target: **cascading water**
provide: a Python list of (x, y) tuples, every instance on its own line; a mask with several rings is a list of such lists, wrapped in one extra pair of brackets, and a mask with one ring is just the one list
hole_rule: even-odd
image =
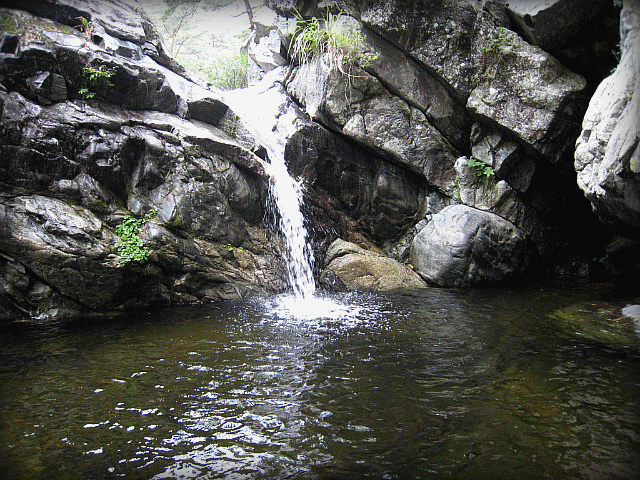
[(313, 256), (307, 238), (307, 231), (305, 227), (301, 208), (303, 199), (302, 185), (289, 175), (283, 158), (274, 157), (271, 161), (270, 173), (273, 177), (270, 186), (270, 193), (279, 215), (279, 226), (284, 239), (286, 249), (285, 256), (289, 283), (293, 290), (295, 296), (304, 299), (313, 298), (316, 288), (313, 273)]
[(359, 321), (367, 306), (360, 300), (353, 302), (351, 294), (338, 297), (318, 296), (313, 275), (313, 255), (308, 241), (302, 210), (303, 192), (302, 185), (289, 174), (285, 161), (285, 139), (294, 133), (302, 113), (296, 109), (278, 81), (278, 71), (271, 71), (258, 85), (245, 89), (223, 92), (224, 100), (241, 119), (243, 124), (267, 151), (270, 162), (266, 168), (271, 177), (270, 194), (279, 218), (278, 223), (285, 245), (284, 257), (289, 282), (294, 295), (282, 295), (262, 301), (266, 314), (289, 321), (314, 322), (319, 325), (322, 321), (339, 322)]
[(290, 114), (280, 111), (283, 92), (274, 84), (267, 88), (261, 87), (225, 92), (224, 99), (237, 115), (242, 119), (245, 126), (267, 150), (270, 163), (267, 170), (271, 177), (270, 193), (278, 214), (278, 225), (282, 234), (286, 250), (284, 254), (289, 283), (296, 299), (313, 299), (316, 289), (313, 273), (313, 255), (307, 239), (307, 233), (301, 208), (303, 199), (302, 185), (290, 176), (286, 166), (284, 154), (284, 142), (273, 133), (274, 120), (278, 119), (280, 123), (293, 125), (296, 116), (290, 111), (292, 118), (283, 118)]

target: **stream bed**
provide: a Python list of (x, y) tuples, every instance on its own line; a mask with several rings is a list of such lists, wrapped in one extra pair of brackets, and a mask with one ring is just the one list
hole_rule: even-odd
[(167, 309), (115, 318), (18, 322), (0, 326), (0, 478), (15, 479), (308, 479), (640, 479), (640, 343), (635, 322), (620, 311), (640, 301), (637, 289), (585, 284), (572, 285), (536, 285), (464, 290), (429, 289), (418, 295), (341, 295), (316, 304), (297, 301), (294, 308), (282, 307), (281, 297)]

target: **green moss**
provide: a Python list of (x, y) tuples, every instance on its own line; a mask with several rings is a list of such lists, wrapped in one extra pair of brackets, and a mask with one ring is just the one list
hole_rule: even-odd
[(0, 12), (0, 29), (5, 32), (11, 34), (20, 34), (24, 32), (24, 29), (19, 27), (17, 20), (12, 16), (6, 12)]
[(619, 307), (600, 304), (578, 304), (555, 311), (549, 318), (555, 328), (559, 329), (563, 334), (589, 341), (613, 347), (625, 347), (638, 346), (640, 342), (635, 332), (632, 321), (621, 314)]

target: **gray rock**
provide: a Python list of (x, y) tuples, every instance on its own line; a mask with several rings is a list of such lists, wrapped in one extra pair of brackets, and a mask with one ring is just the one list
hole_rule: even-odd
[(366, 250), (352, 243), (337, 239), (329, 248), (327, 252), (325, 277), (337, 276), (341, 283), (351, 290), (372, 291), (381, 291), (385, 292), (402, 290), (421, 289), (427, 286), (419, 276), (409, 268), (390, 258), (380, 254)]
[(413, 240), (411, 252), (411, 260), (417, 273), (429, 283), (446, 287), (456, 287), (495, 282), (520, 274), (527, 264), (527, 253), (525, 236), (522, 231), (509, 222), (493, 214), (462, 205), (452, 205), (439, 212)]
[(510, 139), (502, 132), (483, 128), (479, 123), (473, 124), (471, 139), (472, 143), (471, 152), (473, 157), (491, 166), (498, 177), (505, 180), (513, 189), (521, 193), (527, 192), (536, 169), (536, 162), (518, 143)]
[[(3, 10), (12, 31), (7, 33), (24, 45), (14, 49), (4, 47), (0, 60), (0, 77), (9, 89), (17, 91), (30, 98), (46, 104), (81, 97), (80, 89), (88, 88), (93, 98), (118, 104), (127, 108), (164, 111), (185, 117), (193, 114), (195, 118), (216, 124), (223, 116), (224, 110), (216, 100), (215, 94), (192, 82), (184, 69), (166, 54), (158, 32), (141, 11), (134, 11), (125, 3), (105, 2), (89, 3), (72, 0), (53, 2), (38, 0), (39, 9), (29, 2), (24, 7), (30, 9), (34, 15), (21, 10)], [(102, 65), (115, 71), (108, 81), (87, 84), (85, 68), (90, 67), (96, 68)], [(72, 28), (80, 24), (80, 15), (91, 22), (91, 30), (82, 32), (82, 28)], [(69, 7), (75, 16), (68, 17), (61, 13)], [(3, 46), (7, 41), (7, 34), (3, 34)]]
[(259, 23), (255, 23), (256, 28), (252, 33), (247, 43), (247, 52), (252, 61), (259, 66), (262, 71), (266, 73), (278, 67), (283, 66), (288, 64), (286, 42), (280, 31), (277, 27), (267, 27)]
[(318, 58), (302, 66), (288, 85), (288, 90), (304, 106), (311, 117), (381, 155), (425, 177), (429, 183), (447, 192), (454, 192), (454, 174), (453, 167), (458, 154), (452, 146), (430, 122), (422, 111), (389, 92), (376, 78), (362, 70), (355, 70), (347, 80), (340, 71), (329, 71), (322, 59)]
[(575, 158), (578, 185), (584, 192), (601, 221), (617, 231), (628, 235), (640, 232), (640, 121), (640, 94), (640, 71), (637, 60), (640, 56), (640, 3), (636, 0), (625, 1), (621, 16), (621, 35), (622, 56), (616, 70), (599, 85), (590, 102), (582, 124), (582, 132), (576, 143)]
[[(5, 112), (0, 141), (5, 160), (0, 165), (0, 183), (3, 193), (0, 203), (0, 254), (10, 259), (10, 275), (0, 281), (0, 313), (6, 318), (60, 316), (223, 299), (285, 288), (276, 243), (261, 229), (268, 182), (263, 161), (215, 127), (159, 112), (129, 111), (113, 105), (89, 105), (82, 102), (63, 102), (40, 107), (17, 93), (0, 93), (0, 104)], [(155, 208), (159, 212), (155, 220), (147, 222), (142, 237), (151, 254), (147, 264), (121, 264), (116, 252), (115, 228), (125, 213), (142, 216)], [(43, 286), (34, 291), (37, 281)]]
[(488, 35), (485, 57), (485, 68), (475, 76), (477, 82), (467, 101), (467, 107), (474, 115), (485, 123), (507, 130), (522, 143), (554, 162), (558, 162), (570, 147), (566, 140), (575, 128), (573, 124), (582, 111), (582, 102), (576, 97), (586, 88), (586, 82), (582, 77), (570, 71), (555, 59), (538, 48), (529, 45), (508, 29), (499, 29)]
[(499, 12), (505, 8), (495, 2), (486, 2), (492, 8), (483, 9), (479, 2), (463, 0), (440, 0), (433, 2), (392, 0), (384, 3), (373, 0), (361, 1), (349, 10), (367, 26), (418, 60), (430, 71), (443, 81), (458, 100), (465, 100), (475, 85), (474, 74), (481, 72), (484, 60), (484, 53), (480, 48), (495, 28), (508, 26), (508, 20)]

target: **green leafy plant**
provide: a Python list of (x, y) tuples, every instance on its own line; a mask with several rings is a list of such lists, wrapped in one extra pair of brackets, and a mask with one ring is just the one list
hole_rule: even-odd
[(113, 87), (113, 84), (110, 79), (116, 73), (118, 66), (108, 67), (101, 59), (96, 61), (97, 66), (88, 65), (83, 68), (83, 86), (80, 88), (79, 93), (83, 99), (91, 99), (97, 94), (91, 88), (108, 87)]
[(294, 27), (293, 40), (290, 45), (290, 55), (301, 64), (306, 63), (318, 56), (324, 56), (328, 63), (331, 70), (336, 69), (346, 74), (345, 68), (357, 65), (366, 68), (377, 58), (377, 54), (364, 50), (364, 38), (361, 32), (344, 28), (342, 20), (343, 12), (332, 13), (327, 9), (325, 16), (319, 20), (316, 16), (306, 20), (296, 9), (295, 13), (296, 17)]
[(474, 170), (476, 176), (481, 183), (486, 182), (489, 177), (495, 175), (495, 171), (491, 166), (480, 160), (472, 156), (468, 160), (467, 164), (470, 168)]
[(116, 244), (116, 248), (118, 252), (120, 264), (124, 265), (130, 262), (135, 261), (142, 264), (146, 262), (151, 252), (144, 247), (144, 243), (140, 236), (143, 224), (157, 214), (157, 210), (153, 209), (143, 218), (137, 218), (127, 215), (123, 218), (122, 222), (115, 228), (115, 232), (120, 238)]
[(238, 250), (243, 250), (243, 247), (234, 247), (233, 245), (229, 244), (222, 244), (221, 246), (229, 252), (231, 252), (237, 249)]

